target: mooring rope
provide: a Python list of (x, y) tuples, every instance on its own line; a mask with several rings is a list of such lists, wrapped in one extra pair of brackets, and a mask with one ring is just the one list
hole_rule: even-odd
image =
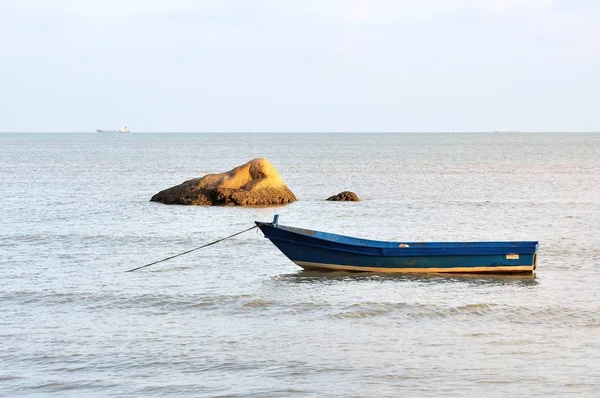
[(169, 257), (138, 267), (125, 271), (126, 272), (131, 272), (159, 263), (181, 256), (206, 247), (210, 246), (225, 240), (236, 236), (249, 231), (253, 229), (258, 228), (258, 226), (254, 226), (244, 230), (223, 238), (217, 240), (201, 246)]

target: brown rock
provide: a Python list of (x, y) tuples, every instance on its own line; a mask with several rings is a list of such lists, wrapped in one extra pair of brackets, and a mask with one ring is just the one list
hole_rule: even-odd
[(265, 158), (256, 158), (227, 172), (219, 174), (209, 174), (203, 177), (186, 181), (181, 184), (162, 191), (152, 197), (151, 201), (160, 202), (166, 204), (197, 205), (237, 205), (241, 206), (262, 205), (276, 205), (290, 203), (296, 200), (295, 195), (286, 185), (274, 166)]
[(357, 202), (360, 201), (359, 197), (353, 192), (348, 191), (344, 191), (336, 195), (332, 196), (327, 199), (329, 201), (353, 201)]

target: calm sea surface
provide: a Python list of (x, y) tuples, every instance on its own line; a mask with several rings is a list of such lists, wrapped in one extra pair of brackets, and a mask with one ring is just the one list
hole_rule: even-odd
[[(402, 396), (600, 396), (600, 134), (127, 134), (0, 134), (0, 396), (367, 397)], [(269, 221), (277, 211), (282, 224), (385, 240), (540, 240), (537, 277), (394, 276), (304, 272), (283, 256), (259, 231), (250, 233), (131, 274), (124, 270), (185, 251), (252, 226), (254, 220)], [(150, 197), (160, 190), (208, 173), (224, 171), (263, 155), (271, 161), (300, 200), (280, 208), (184, 207), (149, 203)], [(362, 197), (359, 203), (327, 203), (323, 198), (350, 189)]]

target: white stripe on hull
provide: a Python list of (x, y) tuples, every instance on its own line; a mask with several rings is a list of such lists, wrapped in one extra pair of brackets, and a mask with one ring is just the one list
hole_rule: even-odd
[(396, 268), (374, 267), (365, 267), (329, 264), (297, 261), (293, 262), (304, 269), (317, 269), (337, 271), (356, 271), (365, 272), (388, 273), (533, 273), (533, 265), (515, 266), (499, 266), (463, 267), (441, 268)]

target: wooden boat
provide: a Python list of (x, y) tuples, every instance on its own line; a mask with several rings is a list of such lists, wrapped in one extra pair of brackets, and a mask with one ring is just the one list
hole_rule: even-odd
[(471, 273), (510, 274), (533, 274), (536, 268), (538, 241), (488, 242), (392, 242), (371, 240), (287, 226), (279, 225), (277, 214), (272, 222), (255, 222), (265, 236), (285, 255), (298, 266), (308, 270), (320, 270), (397, 273)]

